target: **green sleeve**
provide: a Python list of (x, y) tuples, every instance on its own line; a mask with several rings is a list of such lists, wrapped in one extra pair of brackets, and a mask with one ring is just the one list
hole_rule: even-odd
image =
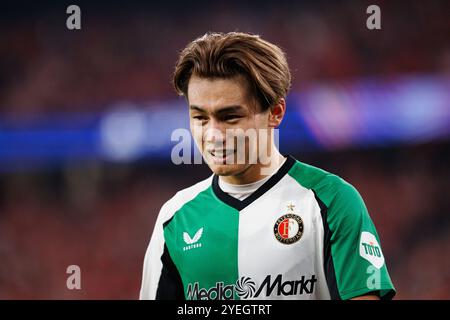
[(339, 178), (329, 185), (324, 196), (327, 203), (323, 203), (325, 214), (323, 214), (325, 233), (325, 254), (325, 267), (328, 283), (333, 282), (330, 287), (334, 286), (335, 298), (348, 299), (376, 291), (380, 293), (380, 298), (389, 299), (395, 295), (395, 289), (389, 275), (381, 248), (380, 241), (375, 227), (369, 215), (363, 200), (357, 190), (351, 185)]

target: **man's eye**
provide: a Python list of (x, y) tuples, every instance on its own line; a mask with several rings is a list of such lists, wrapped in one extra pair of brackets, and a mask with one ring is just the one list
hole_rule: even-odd
[(226, 121), (235, 120), (243, 117), (239, 116), (240, 115), (228, 115), (224, 117), (225, 122)]
[(202, 121), (206, 120), (206, 117), (202, 116), (194, 116), (193, 119), (197, 120)]

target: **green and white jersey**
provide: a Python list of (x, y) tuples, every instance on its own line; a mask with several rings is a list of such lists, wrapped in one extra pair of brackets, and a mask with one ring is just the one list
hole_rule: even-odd
[(179, 192), (161, 208), (145, 257), (140, 299), (347, 299), (376, 291), (384, 298), (393, 298), (395, 291), (387, 270), (377, 233), (361, 197), (354, 187), (339, 177), (288, 156), (281, 168), (251, 195), (242, 201), (232, 197), (220, 189), (216, 175)]

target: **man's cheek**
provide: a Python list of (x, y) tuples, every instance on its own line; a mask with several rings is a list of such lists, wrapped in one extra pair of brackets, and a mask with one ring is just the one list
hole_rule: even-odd
[(199, 150), (203, 153), (205, 148), (204, 149), (205, 145), (206, 144), (204, 144), (201, 136), (199, 137), (194, 137), (194, 139), (195, 143)]
[(191, 123), (190, 127), (192, 136), (196, 143), (200, 146), (203, 139), (202, 140), (203, 134), (203, 130), (202, 126), (198, 125), (194, 123)]

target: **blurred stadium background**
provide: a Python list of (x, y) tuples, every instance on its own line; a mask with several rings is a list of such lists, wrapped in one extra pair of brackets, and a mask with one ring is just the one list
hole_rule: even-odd
[[(280, 151), (295, 155), (298, 159), (338, 174), (357, 187), (364, 199), (379, 232), (392, 279), (398, 291), (397, 299), (450, 299), (450, 293), (450, 25), (448, 1), (210, 1), (166, 1), (160, 4), (122, 1), (22, 2), (1, 3), (0, 35), (0, 299), (136, 299), (139, 292), (143, 258), (159, 208), (176, 191), (208, 176), (210, 171), (203, 165), (173, 165), (170, 160), (171, 149), (176, 143), (170, 137), (173, 128), (186, 127), (188, 122), (184, 101), (176, 97), (169, 81), (178, 52), (191, 40), (209, 31), (246, 31), (259, 34), (283, 47), (287, 53), (294, 79), (288, 102), (288, 115), (280, 129)], [(66, 7), (78, 3), (82, 13), (82, 30), (73, 32), (66, 29)], [(378, 3), (382, 14), (382, 30), (371, 31), (366, 28), (366, 7)], [(66, 268), (73, 263), (81, 267), (82, 290), (68, 290)]]

